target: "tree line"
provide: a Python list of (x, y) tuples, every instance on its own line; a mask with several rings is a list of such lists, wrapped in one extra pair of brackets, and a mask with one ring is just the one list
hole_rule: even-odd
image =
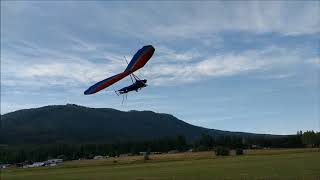
[(91, 159), (97, 155), (107, 155), (112, 157), (124, 154), (136, 155), (142, 152), (158, 152), (165, 153), (173, 150), (181, 152), (190, 150), (195, 151), (203, 151), (212, 150), (216, 147), (226, 147), (232, 149), (269, 148), (290, 148), (313, 147), (320, 147), (320, 132), (308, 131), (304, 132), (300, 131), (295, 135), (280, 136), (260, 135), (247, 136), (231, 135), (225, 135), (213, 136), (206, 134), (204, 134), (196, 140), (191, 141), (187, 141), (185, 137), (181, 135), (172, 138), (166, 137), (168, 138), (155, 139), (146, 141), (126, 142), (121, 142), (110, 144), (52, 144), (40, 145), (0, 146), (0, 163), (9, 163), (32, 162), (43, 161), (52, 158), (61, 158), (67, 160), (73, 160), (82, 158), (85, 159)]

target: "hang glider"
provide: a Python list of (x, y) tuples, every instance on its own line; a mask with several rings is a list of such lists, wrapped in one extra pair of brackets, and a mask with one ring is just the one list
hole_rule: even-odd
[[(88, 88), (83, 94), (88, 95), (93, 94), (102, 90), (110, 86), (128, 76), (130, 76), (131, 80), (132, 80), (133, 84), (127, 87), (125, 87), (115, 92), (117, 93), (124, 94), (134, 90), (137, 91), (142, 88), (147, 86), (146, 85), (147, 80), (141, 80), (135, 75), (133, 73), (141, 68), (147, 63), (154, 53), (155, 49), (152, 45), (146, 45), (148, 46), (144, 46), (139, 50), (138, 50), (131, 60), (127, 67), (123, 72), (110, 77), (99, 82)], [(133, 82), (133, 77), (136, 81), (137, 82)]]

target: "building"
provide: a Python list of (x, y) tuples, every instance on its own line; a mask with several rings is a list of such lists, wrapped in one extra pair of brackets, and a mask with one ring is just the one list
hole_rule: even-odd
[(104, 156), (98, 155), (96, 157), (95, 155), (93, 159), (96, 160), (104, 159)]
[(11, 165), (9, 164), (0, 164), (0, 169), (4, 169), (9, 167)]
[(38, 167), (44, 166), (47, 164), (44, 162), (34, 162), (33, 164), (25, 165), (24, 164), (23, 168), (27, 168)]
[(129, 153), (125, 154), (120, 154), (119, 157), (123, 157), (132, 156), (132, 153)]
[[(28, 168), (38, 167), (49, 166), (56, 166), (58, 164), (63, 162), (63, 159), (49, 159), (49, 160), (42, 162), (35, 162), (32, 164), (23, 164), (23, 166), (19, 166), (19, 167)], [(21, 164), (20, 162), (19, 164)]]
[(47, 163), (51, 164), (55, 163), (56, 164), (64, 162), (63, 161), (63, 159), (50, 159), (46, 161)]

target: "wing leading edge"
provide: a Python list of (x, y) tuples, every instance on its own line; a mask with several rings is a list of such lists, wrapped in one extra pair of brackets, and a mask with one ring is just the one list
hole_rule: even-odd
[(115, 83), (119, 81), (130, 74), (129, 72), (123, 72), (118, 74), (103, 80), (99, 82), (98, 82), (92, 86), (87, 89), (84, 93), (86, 95), (93, 94), (105, 88), (110, 86)]

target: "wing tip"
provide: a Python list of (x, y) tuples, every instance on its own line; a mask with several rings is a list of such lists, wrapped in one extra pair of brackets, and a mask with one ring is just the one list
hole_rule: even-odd
[(90, 90), (90, 88), (88, 89), (85, 91), (84, 90), (84, 95), (88, 95), (93, 94)]

